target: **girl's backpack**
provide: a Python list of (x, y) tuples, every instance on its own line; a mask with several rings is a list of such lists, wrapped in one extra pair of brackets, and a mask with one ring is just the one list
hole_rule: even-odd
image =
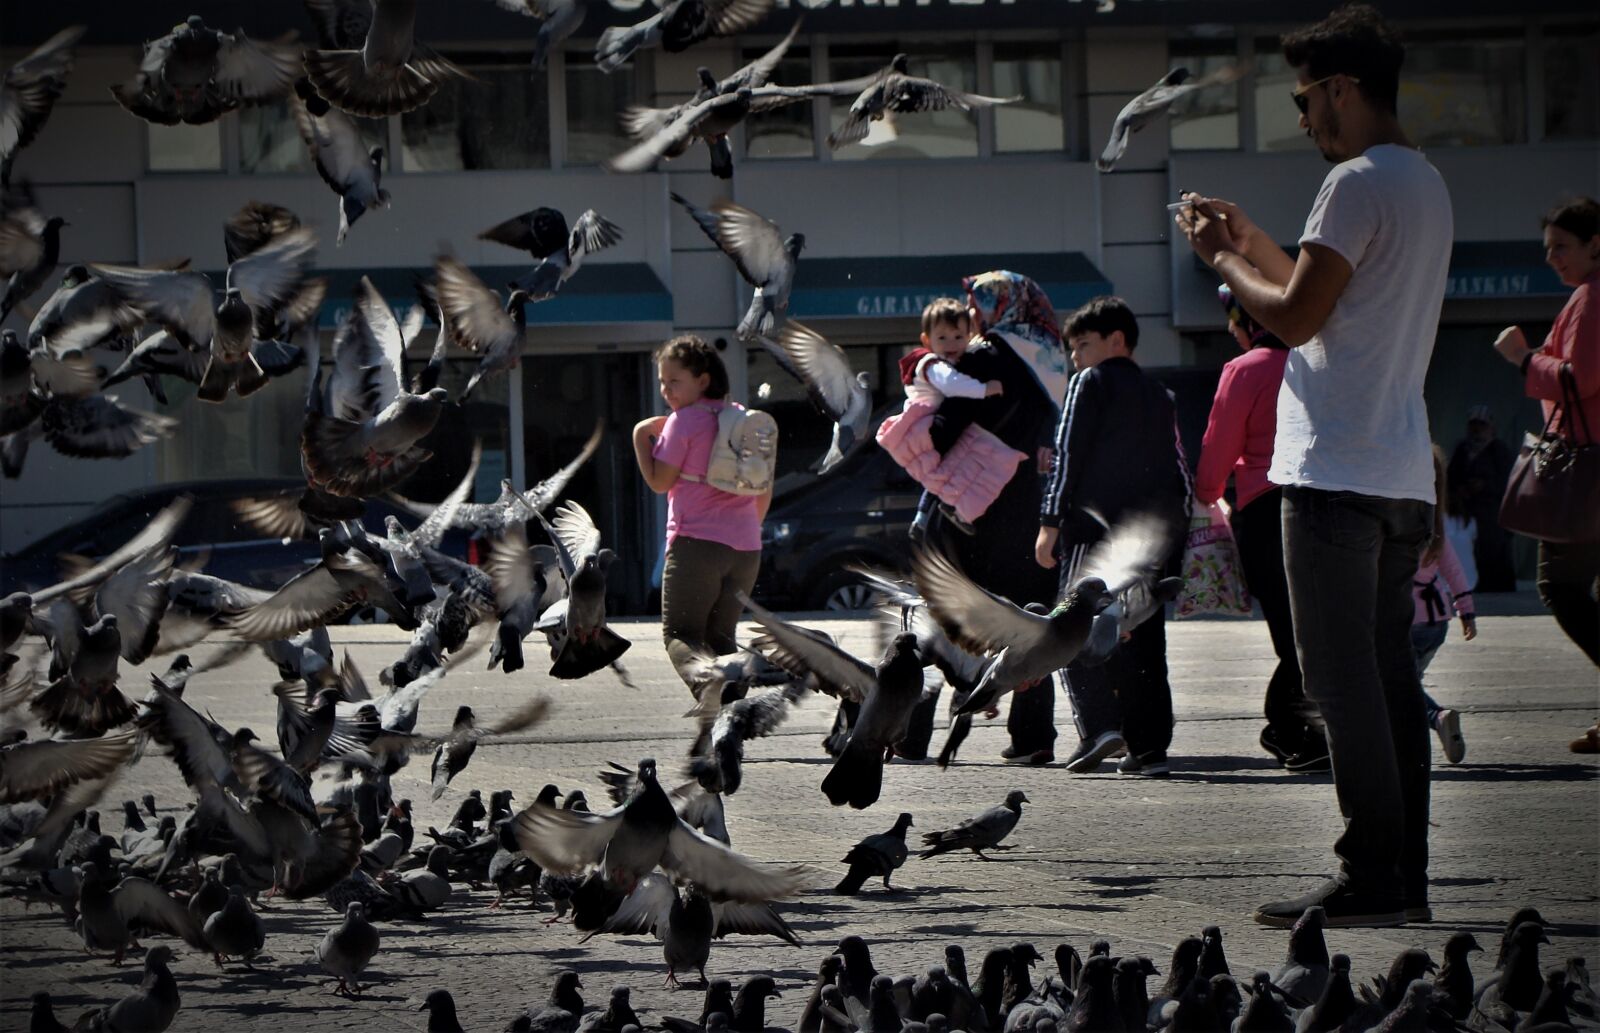
[(709, 456), (707, 471), (703, 478), (681, 473), (679, 478), (695, 482), (702, 481), (719, 490), (742, 496), (762, 495), (771, 489), (775, 473), (777, 438), (777, 423), (770, 414), (730, 402), (719, 410), (702, 405), (717, 416), (717, 430)]

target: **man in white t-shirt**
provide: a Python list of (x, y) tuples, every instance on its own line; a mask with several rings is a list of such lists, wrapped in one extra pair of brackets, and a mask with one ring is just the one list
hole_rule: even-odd
[(1247, 312), (1292, 347), (1278, 401), (1276, 441), (1268, 479), (1283, 486), (1283, 534), (1292, 616), (1307, 692), (1326, 722), (1337, 797), (1347, 826), (1335, 845), (1342, 871), (1324, 887), (1300, 899), (1264, 905), (1254, 915), (1263, 924), (1288, 927), (1310, 904), (1324, 907), (1328, 926), (1387, 926), (1430, 919), (1427, 889), (1429, 744), (1420, 681), (1409, 646), (1412, 577), (1431, 528), (1434, 487), (1423, 383), (1436, 335), (1452, 241), (1452, 208), (1442, 177), (1406, 139), (1395, 114), (1403, 47), (1373, 7), (1353, 4), (1283, 39), (1283, 53), (1299, 79), (1292, 96), (1309, 137), (1334, 167), (1323, 182), (1293, 260), (1231, 203), (1194, 196), (1175, 218), (1199, 255), (1218, 272)]

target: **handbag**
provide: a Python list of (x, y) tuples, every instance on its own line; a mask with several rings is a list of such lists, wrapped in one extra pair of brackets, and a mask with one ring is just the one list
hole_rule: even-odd
[(1242, 565), (1224, 505), (1219, 500), (1192, 517), (1183, 555), (1182, 570), (1184, 585), (1176, 600), (1175, 617), (1182, 618), (1203, 614), (1249, 616), (1252, 611), (1252, 602), (1243, 576)]
[[(1563, 400), (1553, 408), (1538, 438), (1528, 433), (1510, 473), (1499, 516), (1501, 527), (1546, 542), (1569, 544), (1600, 542), (1600, 447), (1587, 423), (1570, 363), (1562, 363), (1558, 374)], [(1566, 413), (1566, 435), (1554, 430), (1557, 413)]]

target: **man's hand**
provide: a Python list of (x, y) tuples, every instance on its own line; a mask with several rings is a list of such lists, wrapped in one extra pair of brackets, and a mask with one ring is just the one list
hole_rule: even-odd
[(1055, 548), (1059, 535), (1059, 528), (1041, 526), (1035, 545), (1035, 560), (1042, 567), (1046, 569), (1053, 569), (1056, 565)]
[(1494, 349), (1511, 364), (1519, 367), (1528, 354), (1532, 351), (1521, 328), (1513, 325), (1505, 328), (1494, 341)]
[(1040, 446), (1037, 452), (1037, 470), (1040, 475), (1049, 475), (1054, 457), (1054, 449), (1047, 446)]
[(998, 380), (985, 382), (985, 388), (984, 397), (989, 398), (1002, 396), (1004, 392), (1003, 383)]
[[(1236, 205), (1204, 198), (1194, 194), (1186, 194), (1183, 199), (1192, 203), (1174, 213), (1174, 220), (1196, 253), (1209, 266), (1213, 266), (1218, 255), (1224, 252), (1244, 254), (1248, 234), (1241, 234), (1233, 224), (1233, 212), (1239, 211)], [(1239, 212), (1240, 217), (1251, 232), (1255, 230), (1253, 225)]]

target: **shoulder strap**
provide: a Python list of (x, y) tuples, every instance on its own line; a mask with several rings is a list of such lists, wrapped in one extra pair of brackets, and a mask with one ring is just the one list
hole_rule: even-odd
[(1595, 439), (1587, 422), (1587, 417), (1583, 407), (1570, 361), (1561, 363), (1558, 373), (1563, 398), (1560, 407), (1566, 417), (1565, 421), (1570, 428), (1573, 424), (1573, 415), (1576, 414), (1576, 426), (1582, 427), (1584, 442), (1578, 442), (1576, 432), (1572, 435), (1575, 444), (1595, 444)]

